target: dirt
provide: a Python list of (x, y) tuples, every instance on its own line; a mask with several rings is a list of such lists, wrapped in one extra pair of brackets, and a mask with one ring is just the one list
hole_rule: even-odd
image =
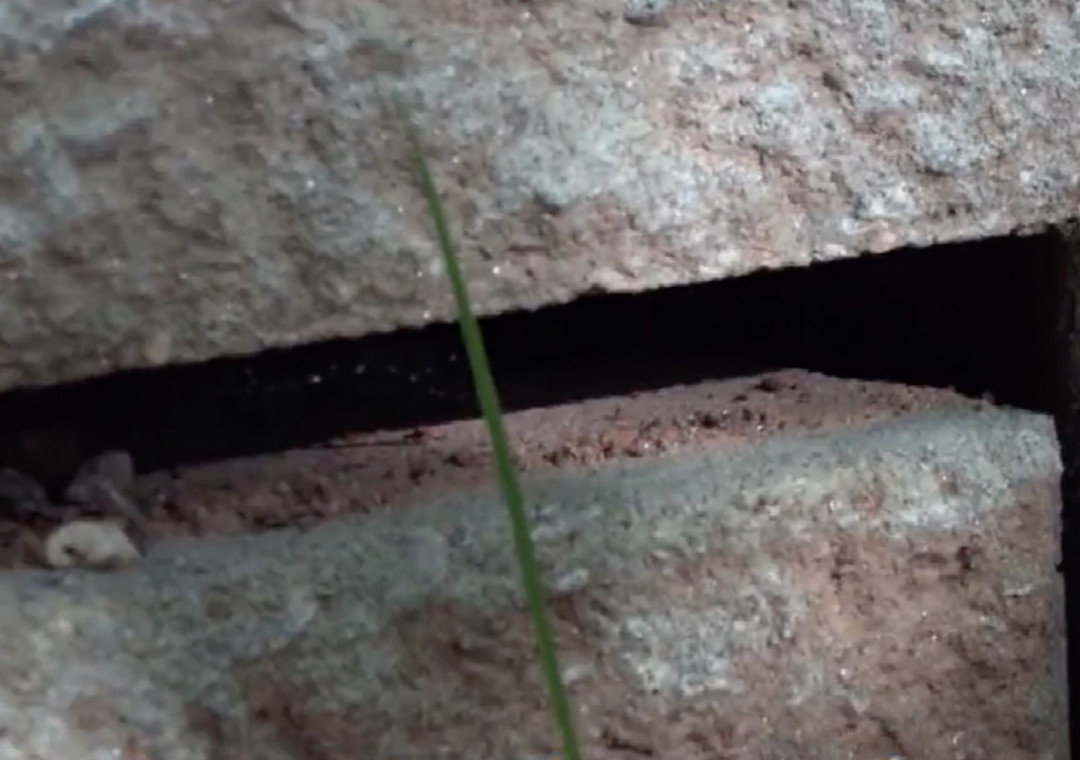
[[(143, 525), (150, 545), (166, 537), (247, 533), (289, 526), (306, 527), (341, 514), (369, 512), (406, 504), (446, 490), (491, 481), (494, 477), (486, 429), (480, 420), (472, 420), (413, 429), (404, 433), (367, 434), (342, 438), (314, 447), (151, 473), (137, 478), (132, 495), (146, 516)], [(520, 471), (533, 472), (563, 468), (592, 468), (614, 459), (660, 456), (687, 446), (726, 446), (794, 431), (830, 429), (882, 420), (922, 409), (975, 407), (988, 403), (944, 389), (906, 387), (888, 383), (840, 380), (797, 369), (763, 375), (679, 386), (658, 391), (529, 410), (507, 415), (506, 424)], [(91, 508), (74, 506), (18, 519), (0, 519), (0, 568), (42, 564), (43, 538), (61, 522), (95, 516)]]

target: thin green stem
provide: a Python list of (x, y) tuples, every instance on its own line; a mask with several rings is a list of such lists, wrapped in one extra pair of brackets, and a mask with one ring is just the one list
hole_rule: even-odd
[(497, 392), (490, 370), (480, 329), (472, 309), (456, 251), (442, 205), (416, 130), (407, 118), (402, 118), (412, 150), (416, 173), (434, 225), (457, 307), (458, 320), (470, 365), (476, 393), (491, 438), (498, 475), (511, 522), (513, 538), (529, 610), (537, 642), (542, 669), (549, 691), (557, 725), (561, 735), (566, 760), (581, 760), (570, 703), (562, 680), (555, 644), (546, 613), (545, 596), (524, 505), (524, 500), (511, 456)]

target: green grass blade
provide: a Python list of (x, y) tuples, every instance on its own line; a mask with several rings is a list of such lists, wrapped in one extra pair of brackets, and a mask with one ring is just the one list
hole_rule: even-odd
[(416, 131), (407, 119), (403, 119), (411, 147), (416, 173), (434, 225), (457, 307), (459, 325), (468, 356), (477, 397), (490, 434), (498, 475), (511, 522), (514, 543), (538, 647), (542, 670), (548, 686), (557, 726), (560, 732), (566, 760), (581, 760), (569, 699), (562, 680), (553, 636), (547, 619), (543, 588), (524, 506), (524, 500), (512, 460), (497, 393), (487, 360), (485, 348), (477, 321), (471, 307), (464, 279), (442, 205)]

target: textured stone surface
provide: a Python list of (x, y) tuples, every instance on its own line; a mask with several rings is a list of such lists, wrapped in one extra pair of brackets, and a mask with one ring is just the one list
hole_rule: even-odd
[[(1065, 760), (1061, 583), (1056, 573), (1060, 466), (1053, 426), (1044, 416), (991, 411), (925, 413), (845, 432), (798, 436), (535, 479), (527, 485), (535, 500), (534, 529), (552, 598), (551, 612), (590, 759), (743, 757), (782, 760), (907, 757), (991, 757)], [(555, 757), (555, 746), (502, 508), (494, 492), (460, 492), (429, 504), (277, 534), (161, 544), (137, 567), (111, 574), (11, 571), (0, 576), (0, 759), (93, 760), (119, 757), (329, 759), (463, 758), (496, 760)]]
[(910, 2), (811, 0), (792, 7), (763, 0), (618, 4), (618, 0), (566, 2), (287, 0), (0, 0), (0, 387), (75, 378), (116, 368), (197, 359), (341, 335), (358, 335), (452, 316), (444, 280), (386, 95), (397, 92), (415, 109), (457, 226), (474, 292), (483, 313), (562, 301), (588, 290), (635, 290), (895, 248), (999, 234), (1076, 214), (1079, 164), (1080, 20), (1067, 0)]

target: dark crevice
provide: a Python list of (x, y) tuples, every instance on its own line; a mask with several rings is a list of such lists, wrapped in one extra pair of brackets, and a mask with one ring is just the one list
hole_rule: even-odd
[(1065, 612), (1067, 636), (1067, 678), (1069, 697), (1069, 731), (1072, 757), (1080, 757), (1080, 702), (1072, 697), (1077, 692), (1073, 685), (1080, 684), (1080, 647), (1075, 644), (1080, 626), (1080, 568), (1077, 561), (1080, 544), (1080, 397), (1080, 221), (1063, 225), (1048, 236), (1048, 245), (1052, 249), (1051, 263), (1055, 266), (1048, 289), (1047, 300), (1055, 304), (1057, 317), (1053, 332), (1055, 340), (1052, 366), (1046, 374), (1047, 386), (1050, 390), (1063, 467), (1061, 482), (1062, 503), (1061, 540), (1061, 563), (1065, 592)]
[[(950, 387), (971, 395), (990, 395), (1003, 404), (1050, 410), (1052, 291), (1056, 249), (1047, 235), (902, 251), (707, 284), (636, 294), (590, 296), (568, 305), (483, 319), (481, 324), (505, 409), (515, 410), (788, 367), (803, 368), (841, 376)], [(476, 407), (456, 325), (442, 324), (423, 329), (268, 352), (254, 357), (221, 359), (196, 365), (127, 372), (59, 387), (19, 390), (0, 395), (0, 463), (17, 466), (54, 487), (62, 486), (79, 459), (108, 447), (129, 450), (140, 471), (311, 445), (345, 433), (398, 429), (474, 416)]]

